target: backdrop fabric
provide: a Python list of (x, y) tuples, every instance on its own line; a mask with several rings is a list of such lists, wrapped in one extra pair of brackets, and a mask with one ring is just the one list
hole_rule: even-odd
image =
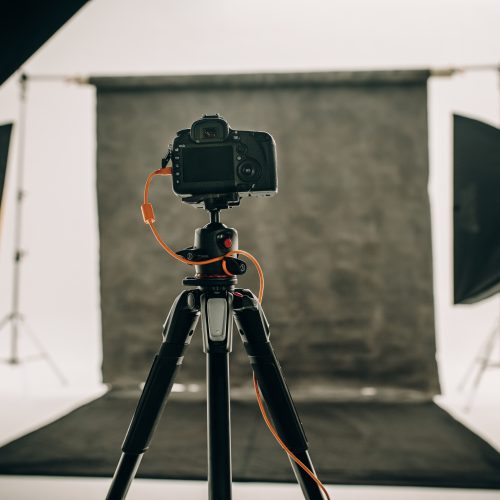
[[(95, 77), (90, 80), (97, 88), (97, 188), (99, 213), (104, 381), (122, 389), (143, 382), (160, 343), (162, 324), (175, 297), (183, 288), (181, 281), (192, 270), (170, 258), (158, 245), (141, 219), (140, 207), (146, 174), (160, 167), (160, 159), (178, 130), (187, 128), (204, 114), (221, 113), (235, 130), (266, 130), (275, 137), (278, 151), (279, 194), (272, 198), (242, 200), (241, 206), (222, 213), (221, 221), (238, 230), (240, 248), (252, 252), (263, 265), (267, 282), (263, 305), (270, 323), (273, 343), (293, 391), (314, 391), (316, 396), (356, 393), (369, 386), (371, 394), (429, 398), (439, 391), (435, 354), (430, 217), (428, 196), (427, 103), (427, 71), (125, 77)], [(208, 223), (207, 213), (184, 204), (172, 192), (170, 178), (157, 178), (150, 191), (159, 230), (167, 242), (176, 250), (192, 245), (194, 229)], [(185, 357), (179, 381), (203, 387), (206, 375), (199, 331)], [(232, 387), (251, 390), (250, 365), (236, 337), (231, 363)], [(240, 285), (258, 291), (256, 272), (252, 270), (239, 279)]]

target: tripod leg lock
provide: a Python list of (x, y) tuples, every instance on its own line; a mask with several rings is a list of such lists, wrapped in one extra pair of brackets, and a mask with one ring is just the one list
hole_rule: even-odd
[(193, 333), (200, 316), (200, 290), (186, 290), (179, 294), (173, 303), (163, 326), (163, 343), (179, 343), (183, 344), (185, 343), (189, 344), (192, 338)]
[[(269, 342), (270, 338), (270, 334), (269, 323), (261, 306), (256, 296), (250, 290), (244, 289), (237, 289), (233, 295), (233, 302), (232, 307), (235, 319), (239, 329), (240, 334), (244, 343), (248, 344), (247, 331), (251, 334), (251, 343)], [(244, 329), (239, 327), (240, 323), (244, 325)]]

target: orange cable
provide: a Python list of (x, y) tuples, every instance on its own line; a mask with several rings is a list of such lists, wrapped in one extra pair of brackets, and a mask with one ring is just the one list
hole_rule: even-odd
[(158, 242), (167, 253), (174, 258), (179, 261), (189, 265), (205, 265), (217, 262), (222, 260), (222, 266), (225, 273), (230, 276), (233, 276), (227, 269), (224, 259), (233, 255), (241, 254), (249, 258), (255, 266), (257, 270), (259, 278), (259, 302), (262, 302), (264, 287), (264, 278), (263, 271), (258, 261), (253, 255), (246, 251), (242, 250), (232, 250), (222, 256), (200, 261), (191, 261), (177, 254), (164, 242), (155, 226), (155, 218), (152, 204), (148, 201), (150, 184), (153, 178), (158, 175), (172, 175), (172, 167), (166, 167), (152, 172), (148, 175), (144, 190), (144, 200), (141, 209), (145, 223), (148, 224), (155, 237)]
[(327, 499), (331, 500), (331, 497), (325, 487), (313, 471), (312, 471), (299, 459), (290, 451), (280, 437), (270, 420), (265, 410), (256, 377), (254, 372), (253, 377), (253, 383), (260, 411), (268, 428), (280, 446), (294, 462), (302, 468), (321, 489), (325, 494)]
[(325, 494), (327, 499), (331, 500), (331, 497), (323, 484), (313, 471), (312, 471), (299, 459), (288, 448), (282, 440), (269, 418), (265, 409), (256, 376), (254, 371), (253, 376), (253, 383), (259, 408), (262, 416), (269, 430), (280, 446), (293, 461), (302, 468), (321, 489)]
[[(152, 205), (148, 202), (149, 188), (153, 177), (157, 175), (172, 175), (172, 167), (167, 167), (155, 171), (149, 174), (144, 189), (144, 202), (141, 208), (145, 224), (148, 224), (156, 239), (163, 249), (171, 256), (179, 261), (189, 265), (204, 265), (220, 261), (224, 271), (229, 277), (234, 275), (228, 271), (225, 258), (235, 255), (243, 255), (250, 259), (255, 266), (257, 270), (259, 278), (259, 292), (258, 297), (259, 303), (262, 303), (264, 288), (264, 276), (262, 268), (257, 260), (253, 255), (246, 251), (237, 249), (230, 251), (223, 256), (201, 261), (191, 261), (177, 254), (164, 242), (154, 224), (155, 219)], [(271, 433), (281, 447), (293, 461), (303, 469), (314, 481), (319, 486), (326, 496), (328, 500), (332, 499), (328, 492), (317, 476), (299, 459), (290, 451), (281, 439), (269, 418), (264, 407), (257, 380), (254, 372), (253, 377), (253, 383), (259, 407), (264, 420)]]

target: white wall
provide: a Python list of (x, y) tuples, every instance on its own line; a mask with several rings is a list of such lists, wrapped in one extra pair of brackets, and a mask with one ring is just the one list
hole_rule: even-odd
[[(500, 62), (500, 3), (492, 0), (380, 0), (227, 1), (92, 0), (23, 66), (29, 74), (95, 75), (100, 74), (152, 74), (412, 68), (417, 67), (441, 67)], [(73, 388), (95, 385), (100, 381), (100, 328), (98, 278), (98, 242), (95, 188), (95, 96), (92, 87), (57, 82), (45, 83), (33, 82), (29, 89), (26, 170), (26, 206), (23, 238), (28, 254), (22, 269), (22, 308), (33, 328), (70, 380)], [(467, 307), (451, 307), (451, 112), (462, 112), (498, 125), (500, 108), (497, 74), (492, 70), (429, 80), (429, 115), (431, 176), (430, 189), (433, 223), (436, 311), (440, 368), (445, 391), (451, 394), (465, 363), (469, 361), (494, 321), (498, 299)], [(0, 314), (9, 312), (12, 250), (15, 153), (11, 156), (0, 246)], [(35, 392), (58, 390), (58, 384), (45, 364), (39, 363), (15, 369), (5, 365), (0, 366), (0, 385), (3, 390)], [(16, 76), (0, 87), (0, 122), (16, 119), (18, 106)], [(0, 356), (5, 357), (9, 338), (5, 330), (0, 337)], [(22, 344), (23, 352), (28, 353), (32, 347)]]

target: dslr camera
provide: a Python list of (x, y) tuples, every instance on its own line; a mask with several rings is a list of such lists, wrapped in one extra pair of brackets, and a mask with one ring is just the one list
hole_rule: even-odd
[(163, 163), (164, 167), (170, 155), (172, 160), (172, 168), (173, 190), (184, 202), (212, 210), (238, 205), (243, 196), (273, 196), (277, 191), (276, 146), (271, 135), (265, 132), (232, 130), (222, 116), (217, 115), (204, 115), (201, 119), (194, 122), (190, 128), (178, 132)]

